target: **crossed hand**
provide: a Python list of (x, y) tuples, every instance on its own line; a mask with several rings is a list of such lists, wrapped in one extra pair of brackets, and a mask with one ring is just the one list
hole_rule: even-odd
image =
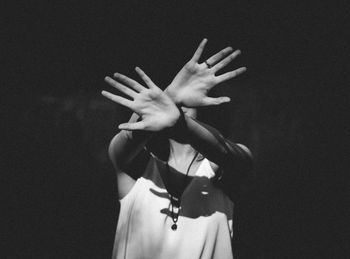
[(171, 127), (175, 124), (180, 116), (180, 113), (176, 104), (188, 107), (195, 107), (217, 105), (230, 101), (229, 97), (218, 97), (216, 98), (208, 97), (208, 92), (216, 85), (232, 78), (246, 71), (244, 67), (216, 76), (217, 72), (228, 64), (240, 54), (239, 49), (233, 52), (231, 47), (225, 48), (202, 63), (198, 63), (208, 39), (204, 39), (200, 44), (193, 56), (178, 73), (172, 82), (164, 92), (152, 82), (152, 81), (140, 68), (136, 67), (135, 70), (144, 82), (147, 87), (144, 86), (124, 75), (117, 73), (114, 74), (114, 80), (110, 77), (105, 78), (106, 82), (131, 98), (132, 100), (110, 93), (106, 91), (102, 91), (103, 95), (113, 101), (130, 109), (141, 117), (140, 121), (136, 122), (120, 124), (118, 128), (128, 130), (136, 130), (159, 131), (166, 128)]

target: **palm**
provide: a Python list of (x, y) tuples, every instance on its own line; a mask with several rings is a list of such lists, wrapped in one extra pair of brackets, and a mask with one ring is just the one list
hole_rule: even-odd
[[(143, 129), (151, 131), (158, 131), (167, 127), (171, 126), (174, 122), (174, 118), (178, 112), (177, 108), (168, 96), (167, 96), (159, 89), (145, 89), (137, 95), (134, 99), (133, 111), (138, 114), (141, 118), (145, 126)], [(173, 116), (169, 116), (173, 114)]]
[(215, 75), (211, 71), (200, 65), (190, 62), (188, 62), (179, 72), (174, 79), (169, 87), (174, 92), (176, 92), (177, 99), (184, 105), (188, 107), (194, 107), (205, 106), (205, 99), (209, 91), (216, 83)]
[[(217, 76), (215, 74), (229, 63), (240, 54), (240, 51), (231, 52), (232, 48), (229, 47), (224, 49), (207, 60), (208, 63), (204, 63), (198, 64), (198, 61), (204, 49), (206, 43), (206, 39), (202, 41), (191, 60), (183, 67), (175, 77), (172, 82), (166, 90), (167, 92), (176, 102), (188, 107), (193, 107), (217, 105), (231, 100), (227, 97), (212, 98), (207, 96), (209, 90), (218, 84), (234, 77), (244, 72), (247, 69), (243, 67), (227, 73)], [(206, 64), (216, 64), (214, 66), (210, 67)]]
[(105, 81), (134, 100), (127, 99), (110, 93), (103, 90), (102, 94), (113, 101), (122, 105), (130, 109), (139, 115), (141, 119), (140, 121), (131, 123), (126, 123), (119, 125), (119, 129), (132, 130), (137, 130), (158, 131), (174, 125), (180, 116), (180, 113), (178, 109), (171, 99), (160, 89), (156, 86), (146, 74), (141, 69), (136, 68), (137, 73), (140, 75), (149, 88), (144, 87), (137, 82), (123, 75), (117, 73), (113, 76), (124, 84), (122, 84), (107, 76)]

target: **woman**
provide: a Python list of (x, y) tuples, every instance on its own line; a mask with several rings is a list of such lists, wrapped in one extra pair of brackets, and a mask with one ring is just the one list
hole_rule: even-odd
[[(135, 69), (148, 87), (145, 87), (133, 80), (118, 73), (114, 74), (114, 79), (106, 77), (106, 82), (132, 99), (125, 98), (103, 91), (103, 95), (115, 102), (131, 109), (134, 113), (129, 122), (119, 125), (121, 132), (112, 139), (109, 148), (109, 155), (117, 173), (119, 198), (121, 206), (113, 254), (113, 258), (221, 258), (219, 259), (232, 258), (231, 242), (233, 205), (229, 198), (215, 184), (223, 174), (236, 174), (231, 170), (240, 171), (245, 170), (251, 165), (251, 155), (248, 149), (242, 145), (233, 143), (226, 139), (215, 129), (196, 120), (198, 107), (222, 104), (231, 100), (227, 97), (212, 98), (207, 96), (208, 91), (217, 84), (237, 76), (245, 71), (244, 67), (216, 76), (215, 73), (232, 61), (240, 52), (229, 47), (224, 49), (200, 64), (198, 62), (207, 40), (203, 39), (191, 60), (183, 67), (165, 91), (160, 90), (140, 68)], [(164, 156), (151, 147), (159, 136), (168, 138), (168, 152)], [(135, 167), (137, 158), (146, 149), (147, 164)]]

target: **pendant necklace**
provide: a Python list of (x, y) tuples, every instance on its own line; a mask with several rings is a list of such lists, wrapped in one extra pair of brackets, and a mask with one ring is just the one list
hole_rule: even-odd
[[(180, 211), (181, 199), (181, 198), (176, 197), (169, 193), (170, 195), (171, 211), (171, 215), (173, 223), (171, 227), (171, 228), (173, 231), (177, 230), (177, 223)], [(185, 186), (188, 175), (191, 167), (198, 155), (198, 151), (197, 151), (190, 164), (188, 168), (187, 169), (183, 185)], [(169, 178), (170, 172), (170, 170), (168, 162), (167, 161), (166, 166), (167, 172)]]

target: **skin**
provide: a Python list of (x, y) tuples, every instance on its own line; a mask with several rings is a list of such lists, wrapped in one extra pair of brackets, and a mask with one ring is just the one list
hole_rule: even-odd
[[(187, 172), (188, 165), (191, 163), (192, 159), (196, 154), (196, 149), (189, 144), (180, 143), (173, 139), (169, 139), (170, 148), (170, 152), (168, 162), (169, 165), (184, 174)], [(196, 120), (197, 116), (197, 108), (189, 108), (183, 106), (181, 108), (185, 115)], [(192, 164), (189, 173), (190, 176), (194, 175), (199, 165), (199, 161), (195, 160)]]
[(212, 98), (207, 96), (207, 94), (212, 88), (218, 84), (233, 78), (245, 72), (247, 68), (243, 67), (239, 68), (221, 75), (216, 75), (219, 71), (221, 69), (225, 67), (239, 55), (242, 53), (239, 49), (233, 52), (231, 47), (227, 47), (222, 50), (211, 57), (206, 62), (212, 66), (210, 69), (205, 62), (199, 63), (199, 60), (204, 50), (204, 48), (207, 42), (207, 39), (203, 39), (193, 56), (178, 73), (165, 91), (170, 98), (177, 104), (187, 107), (196, 107), (218, 105), (230, 101), (229, 97), (225, 97)]
[[(131, 189), (136, 181), (122, 171), (125, 161), (131, 161), (133, 156), (145, 145), (152, 134), (174, 126), (180, 118), (180, 113), (176, 105), (181, 105), (185, 115), (185, 122), (194, 141), (193, 143), (181, 143), (174, 139), (169, 140), (170, 146), (169, 165), (178, 171), (185, 174), (189, 164), (197, 150), (210, 160), (220, 151), (212, 144), (213, 140), (204, 136), (203, 130), (198, 131), (198, 123), (193, 120), (197, 114), (195, 107), (217, 105), (231, 101), (227, 96), (213, 98), (207, 96), (208, 91), (220, 83), (233, 78), (246, 71), (245, 66), (221, 75), (216, 75), (219, 70), (226, 66), (240, 54), (239, 50), (232, 52), (232, 47), (227, 47), (206, 60), (212, 67), (208, 67), (206, 63), (198, 63), (207, 41), (205, 38), (200, 44), (193, 56), (178, 73), (164, 92), (158, 87), (151, 80), (139, 67), (134, 69), (144, 82), (145, 86), (126, 76), (116, 73), (112, 77), (106, 77), (105, 81), (110, 85), (128, 96), (130, 100), (103, 90), (101, 94), (116, 103), (125, 106), (134, 112), (129, 122), (119, 125), (120, 133), (113, 138), (109, 147), (109, 155), (117, 173), (119, 198), (123, 198)], [(146, 133), (143, 138), (136, 143), (130, 143), (133, 131), (142, 131)], [(200, 163), (195, 161), (188, 174), (193, 175)], [(217, 165), (212, 161), (212, 168), (217, 170)]]

